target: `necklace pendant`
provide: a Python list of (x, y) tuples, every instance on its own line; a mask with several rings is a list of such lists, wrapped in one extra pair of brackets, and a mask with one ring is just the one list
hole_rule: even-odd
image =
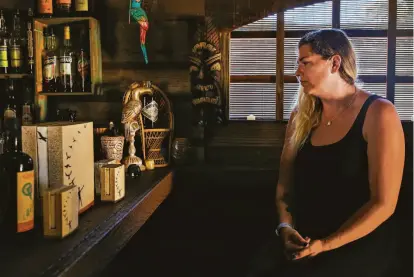
[(326, 125), (329, 126), (331, 125), (331, 121), (328, 121)]

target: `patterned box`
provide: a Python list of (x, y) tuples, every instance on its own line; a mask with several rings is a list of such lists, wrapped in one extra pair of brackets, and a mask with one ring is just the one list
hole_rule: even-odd
[(71, 186), (62, 186), (61, 188), (45, 190), (43, 197), (43, 232), (45, 237), (51, 237), (64, 238), (78, 228), (78, 188), (74, 185)]
[(105, 160), (100, 160), (96, 162), (95, 163), (94, 174), (95, 192), (98, 195), (102, 194), (101, 193), (101, 188), (100, 171), (101, 167), (108, 164), (118, 164), (120, 163), (116, 160), (112, 159), (107, 159)]
[(125, 194), (125, 169), (124, 165), (120, 164), (109, 164), (101, 167), (101, 200), (104, 201), (116, 202), (124, 198)]
[(35, 174), (35, 181), (37, 196), (40, 200), (45, 190), (51, 188), (58, 188), (62, 185), (77, 185), (79, 193), (79, 213), (82, 213), (94, 204), (94, 162), (93, 139), (93, 122), (48, 122), (35, 125), (27, 126), (22, 126), (22, 147), (24, 152), (31, 156), (34, 162)]

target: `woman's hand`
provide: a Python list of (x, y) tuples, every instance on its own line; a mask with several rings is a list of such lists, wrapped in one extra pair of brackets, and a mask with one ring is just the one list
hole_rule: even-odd
[(309, 246), (295, 253), (294, 256), (293, 260), (297, 260), (301, 259), (305, 257), (313, 257), (325, 251), (324, 245), (323, 241), (319, 240), (312, 240), (309, 244)]
[(280, 231), (280, 236), (281, 236), (284, 247), (284, 252), (288, 260), (292, 260), (294, 257), (293, 255), (299, 252), (309, 245), (310, 239), (308, 238), (303, 238), (295, 229), (289, 228), (282, 228)]

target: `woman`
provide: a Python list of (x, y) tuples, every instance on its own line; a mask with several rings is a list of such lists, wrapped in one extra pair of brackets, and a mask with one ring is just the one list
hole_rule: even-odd
[(306, 276), (353, 277), (387, 276), (395, 246), (391, 216), (397, 204), (404, 164), (404, 137), (401, 123), (393, 103), (356, 87), (357, 70), (355, 53), (347, 36), (341, 30), (327, 29), (308, 33), (299, 41), (299, 54), (296, 75), (301, 84), (298, 100), (288, 124), (279, 173), (279, 179), (276, 191), (276, 205), (280, 223), (275, 232), (280, 236), (279, 245), (272, 248), (272, 255), (266, 260), (260, 259), (249, 276), (273, 276), (296, 277)]

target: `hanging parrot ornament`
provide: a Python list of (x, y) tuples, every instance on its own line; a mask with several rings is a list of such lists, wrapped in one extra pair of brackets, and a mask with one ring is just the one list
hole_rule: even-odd
[(142, 50), (146, 65), (147, 63), (148, 65), (148, 58), (145, 44), (146, 38), (146, 34), (149, 28), (149, 24), (147, 15), (141, 5), (142, 4), (142, 0), (131, 0), (130, 16), (140, 25), (140, 40), (141, 50)]

